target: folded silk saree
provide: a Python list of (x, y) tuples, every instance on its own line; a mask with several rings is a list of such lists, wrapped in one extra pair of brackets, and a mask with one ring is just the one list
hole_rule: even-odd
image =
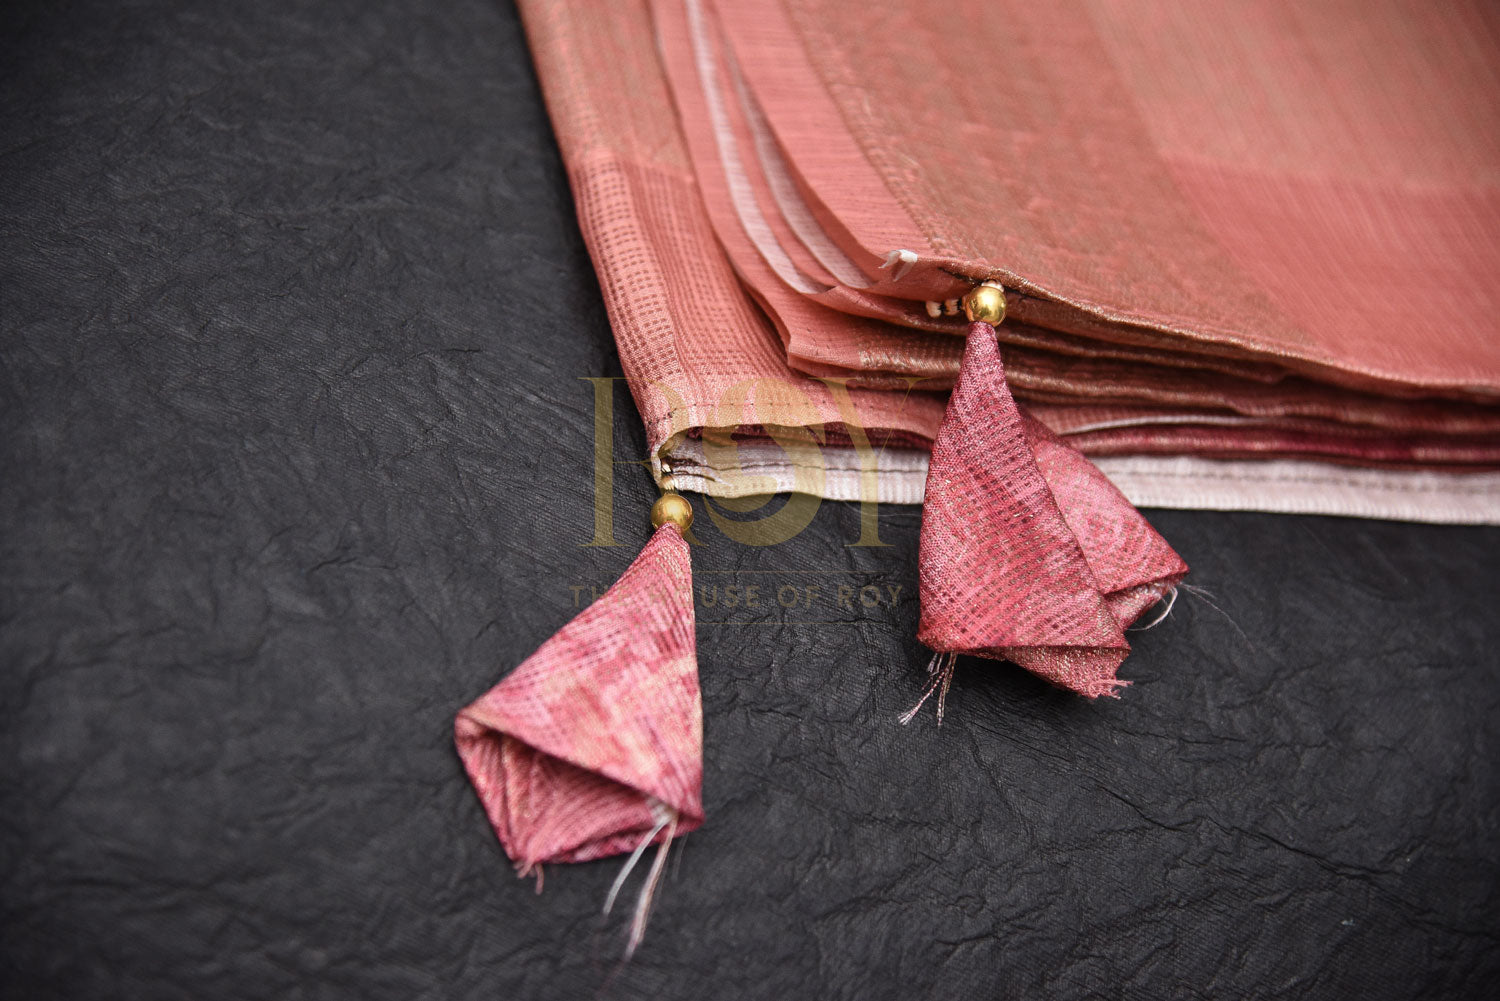
[[(874, 487), (882, 501), (920, 502), (930, 450), (964, 351), (956, 300), (977, 280), (1004, 284), (1010, 311), (999, 332), (1011, 391), (1028, 413), (1093, 458), (1136, 497), (1156, 504), (1326, 511), (1431, 520), (1494, 521), (1500, 514), (1492, 472), (1500, 458), (1500, 342), (1495, 325), (1500, 269), (1500, 44), (1492, 7), (1418, 4), (893, 3), (667, 0), (603, 4), (526, 1), (522, 12), (626, 370), (656, 458), (675, 459), (679, 483), (714, 495), (794, 489), (847, 499), (869, 489), (849, 433), (864, 433), (879, 457)], [(818, 452), (790, 455), (765, 430), (817, 427)], [(742, 440), (732, 454), (703, 444), (734, 429)]]
[[(622, 581), (459, 718), (458, 746), (497, 832), (521, 870), (627, 852), (631, 859), (702, 822), (699, 708), (684, 489), (725, 497), (791, 491), (849, 500), (922, 504), (919, 639), (934, 651), (927, 694), (943, 699), (958, 655), (1012, 662), (1086, 698), (1117, 693), (1128, 627), (1180, 583), (1188, 568), (1131, 504), (1297, 511), (1443, 521), (1500, 522), (1500, 15), (1482, 3), (1334, 2), (1209, 5), (1091, 0), (858, 4), (845, 0), (520, 0), (525, 26), (663, 498), (652, 513), (656, 534)], [(630, 946), (638, 942), (664, 856), (658, 853), (636, 911)]]

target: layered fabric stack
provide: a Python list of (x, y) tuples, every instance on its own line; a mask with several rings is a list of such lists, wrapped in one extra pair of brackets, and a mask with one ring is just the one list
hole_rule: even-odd
[(861, 4), (845, 0), (522, 0), (527, 30), (663, 495), (652, 512), (657, 534), (615, 587), (458, 718), (457, 745), (495, 828), (520, 870), (629, 852), (615, 891), (651, 843), (661, 844), (637, 901), (627, 951), (640, 942), (671, 837), (701, 823), (701, 732), (688, 535), (694, 510), (676, 489), (732, 496), (793, 491), (854, 501), (922, 503), (918, 638), (933, 651), (924, 701), (935, 692), (938, 721), (959, 655), (1013, 663), (1086, 698), (1118, 693), (1131, 624), (1182, 581), (1188, 567), (1130, 503), (1315, 511), (1454, 521), (1500, 520), (1500, 20), (1490, 7), (1372, 3), (1197, 5), (1089, 0)]
[(679, 484), (717, 496), (794, 490), (836, 498), (920, 502), (930, 453), (963, 352), (960, 296), (986, 278), (1005, 286), (1010, 313), (998, 333), (1010, 387), (1025, 413), (1089, 456), (1138, 504), (1344, 513), (1438, 521), (1500, 520), (1500, 94), (1500, 26), (1490, 5), (1346, 2), (1191, 5), (1164, 3), (897, 2), (874, 9), (844, 0), (627, 0), (610, 4), (522, 0), (523, 16), (629, 379), (656, 459), (673, 463)]

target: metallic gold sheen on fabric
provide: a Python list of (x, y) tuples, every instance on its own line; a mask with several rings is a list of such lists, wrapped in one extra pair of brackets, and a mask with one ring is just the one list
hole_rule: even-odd
[[(1231, 346), (1337, 382), (1370, 381), (1493, 398), (1500, 389), (1500, 338), (1495, 338), (1493, 289), (1500, 272), (1500, 51), (1493, 5), (1335, 2), (1196, 5), (1067, 1), (1040, 6), (1012, 0), (891, 4), (876, 17), (860, 17), (849, 0), (713, 1), (748, 81), (809, 189), (876, 255), (894, 218), (918, 230), (917, 265), (930, 256), (976, 276), (994, 277), (1098, 318), (1170, 334), (1185, 351), (1206, 343)], [(802, 136), (856, 147), (885, 190), (846, 184), (839, 163)], [(781, 81), (800, 71), (816, 82), (817, 96), (803, 101)]]
[(1008, 389), (992, 326), (978, 321), (970, 326), (963, 369), (932, 451), (920, 539), (919, 580), (921, 603), (920, 640), (935, 650), (1011, 660), (1055, 683), (1089, 697), (1112, 694), (1121, 683), (1115, 673), (1130, 647), (1122, 631), (1188, 571), (1184, 563), (1137, 512), (1081, 455), (1018, 411)]
[(654, 829), (657, 841), (670, 836), (659, 821), (661, 806), (676, 812), (675, 834), (687, 833), (702, 824), (702, 724), (688, 546), (675, 524), (663, 524), (618, 582), (487, 693), (457, 714), (455, 744), (497, 836), (522, 875), (540, 863), (584, 861), (635, 850)]
[[(535, 59), (653, 462), (688, 450), (695, 435), (731, 429), (862, 427), (871, 437), (931, 444), (957, 371), (963, 318), (951, 305), (980, 279), (1002, 282), (1010, 305), (1001, 337), (1014, 398), (1087, 454), (1161, 454), (1333, 461), (1402, 470), (1485, 471), (1500, 445), (1500, 40), (1493, 5), (1337, 0), (1216, 6), (1069, 0), (1040, 7), (1015, 0), (889, 3), (874, 16), (848, 0), (624, 0), (606, 5), (520, 0)], [(1075, 432), (1069, 409), (1130, 408), (1138, 417), (1129, 434)], [(723, 469), (711, 468), (695, 484), (729, 490)], [(610, 58), (598, 58), (597, 38), (610, 38)], [(877, 494), (910, 496), (904, 483)]]
[[(774, 324), (738, 280), (709, 223), (662, 73), (648, 8), (644, 0), (580, 4), (525, 0), (520, 5), (547, 103), (575, 195), (580, 226), (596, 266), (626, 377), (645, 425), (654, 458), (672, 441), (703, 429), (761, 425), (803, 427), (844, 421), (839, 402), (824, 382), (792, 370)], [(874, 391), (853, 385), (849, 401), (863, 426), (930, 439), (942, 415), (942, 399), (934, 394)], [(609, 38), (608, 58), (600, 58), (596, 40)]]

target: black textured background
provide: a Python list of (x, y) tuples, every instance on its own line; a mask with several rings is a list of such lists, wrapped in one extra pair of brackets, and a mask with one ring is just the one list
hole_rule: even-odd
[[(1191, 597), (1136, 645), (1124, 698), (1090, 705), (1004, 667), (963, 662), (945, 726), (893, 723), (922, 687), (912, 593), (917, 511), (883, 511), (884, 549), (856, 549), (857, 510), (829, 503), (795, 542), (762, 550), (731, 543), (702, 513), (694, 562), (700, 583), (904, 587), (896, 607), (700, 610), (708, 824), (686, 841), (637, 960), (619, 969), (620, 927), (596, 916), (617, 861), (549, 869), (542, 897), (512, 875), (450, 748), (451, 716), (571, 617), (574, 590), (609, 584), (646, 538), (647, 474), (627, 464), (617, 472), (617, 548), (592, 548), (592, 377), (619, 371), (514, 10), (494, 0), (190, 3), (184, 1), (7, 4), (0, 55), (0, 258), (3, 637), (0, 689), (0, 995), (12, 998), (610, 998), (1492, 997), (1500, 967), (1498, 532), (1319, 518), (1153, 512), (1222, 611)], [(622, 461), (642, 456), (643, 435), (622, 391), (615, 444)]]

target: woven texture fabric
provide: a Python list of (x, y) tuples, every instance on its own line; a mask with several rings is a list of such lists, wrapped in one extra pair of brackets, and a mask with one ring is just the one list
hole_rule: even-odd
[(963, 368), (932, 451), (920, 541), (919, 576), (921, 607), (919, 639), (935, 650), (1011, 660), (1059, 685), (1090, 697), (1113, 693), (1122, 683), (1115, 674), (1130, 647), (1122, 631), (1188, 571), (1178, 556), (1085, 458), (1018, 410), (1008, 389), (993, 327), (976, 322), (970, 326)]
[[(875, 391), (855, 384), (843, 395), (810, 374), (792, 370), (775, 324), (737, 277), (709, 221), (661, 68), (646, 0), (601, 4), (523, 0), (521, 7), (547, 103), (575, 195), (580, 226), (596, 266), (626, 377), (646, 428), (653, 458), (691, 434), (747, 426), (827, 427), (854, 421), (874, 434), (890, 432), (929, 442), (942, 416), (943, 400), (936, 393)], [(599, 58), (598, 39), (609, 39), (609, 58)]]
[[(1500, 338), (1493, 337), (1500, 245), (1493, 209), (1500, 113), (1492, 99), (1495, 49), (1483, 12), (1462, 4), (1416, 20), (1404, 3), (1311, 12), (1277, 2), (1203, 17), (1153, 3), (1126, 17), (1109, 5), (1072, 2), (1038, 13), (1021, 4), (889, 4), (873, 19), (845, 0), (784, 1), (651, 0), (661, 79), (672, 94), (681, 145), (719, 251), (780, 336), (789, 370), (901, 394), (951, 386), (961, 352), (961, 325), (953, 310), (928, 301), (960, 296), (971, 280), (995, 278), (1016, 292), (1002, 336), (1016, 399), (1053, 408), (1119, 406), (1156, 409), (1131, 435), (1079, 438), (1083, 451), (1110, 455), (1134, 442), (1141, 450), (1231, 456), (1301, 456), (1374, 465), (1483, 469), (1500, 449)], [(1187, 442), (1174, 426), (1194, 417), (1254, 419), (1231, 434), (1200, 433)], [(733, 336), (723, 328), (691, 339), (695, 351)], [(1418, 76), (1423, 60), (1441, 64), (1442, 87)], [(931, 404), (921, 408), (922, 434), (937, 433)], [(1358, 47), (1328, 31), (1345, 18)], [(1166, 54), (1144, 23), (1179, 43)], [(797, 419), (765, 408), (758, 415), (770, 424)], [(1371, 427), (1402, 441), (1368, 442)], [(1474, 440), (1443, 440), (1457, 426)]]
[(584, 861), (634, 850), (656, 829), (655, 841), (670, 836), (661, 826), (663, 809), (676, 812), (675, 834), (683, 834), (701, 825), (702, 725), (688, 546), (674, 525), (661, 526), (619, 581), (493, 688), (458, 714), (455, 726), (456, 747), (499, 840), (522, 873), (540, 863)]
[(1266, 2), (1216, 9), (1157, 2), (1126, 5), (1069, 0), (1040, 9), (1018, 0), (891, 4), (871, 19), (849, 0), (712, 1), (748, 83), (804, 184), (865, 253), (877, 257), (898, 246), (914, 253), (913, 274), (927, 261), (1031, 291), (1074, 313), (1165, 335), (1182, 351), (1214, 344), (1349, 384), (1411, 386), (1493, 396), (1500, 382), (1500, 345), (1493, 336), (1493, 281), (1499, 272), (1500, 50), (1493, 5), (1331, 2), (1312, 5)]
[[(1010, 292), (1010, 315), (1000, 331), (1014, 398), (1085, 454), (1311, 459), (1391, 470), (1487, 471), (1500, 459), (1500, 202), (1500, 36), (1492, 7), (1469, 1), (1449, 5), (1262, 2), (1218, 10), (1153, 1), (1129, 6), (1070, 0), (1038, 10), (1017, 0), (884, 4), (877, 18), (850, 0), (624, 0), (609, 5), (520, 0), (532, 48), (652, 459), (678, 459), (697, 435), (740, 428), (769, 439), (775, 428), (861, 429), (870, 441), (933, 442), (964, 350), (954, 302), (976, 279), (1000, 280)], [(1131, 430), (1082, 428), (1071, 411), (1132, 410)], [(731, 471), (711, 461), (692, 487), (734, 493)]]

